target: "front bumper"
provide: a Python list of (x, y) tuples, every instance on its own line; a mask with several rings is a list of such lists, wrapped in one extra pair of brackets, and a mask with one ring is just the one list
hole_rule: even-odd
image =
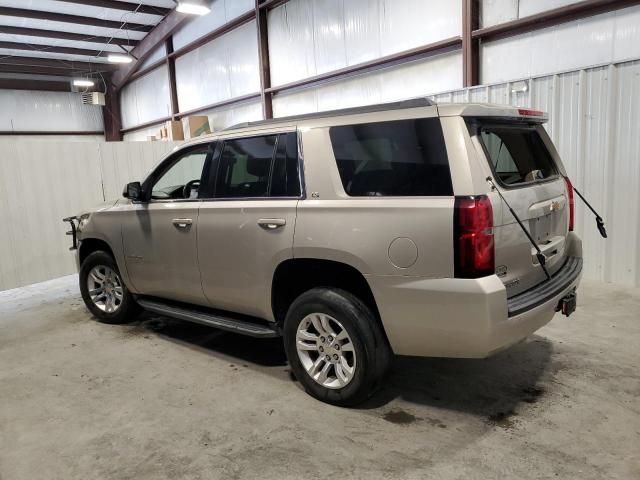
[(512, 299), (507, 298), (506, 290), (501, 280), (494, 275), (478, 279), (429, 279), (402, 277), (367, 276), (378, 306), (384, 327), (394, 353), (401, 355), (470, 358), (483, 358), (519, 342), (546, 324), (553, 318), (560, 300), (566, 295), (577, 288), (581, 276), (582, 258), (570, 256), (566, 263), (550, 280)]

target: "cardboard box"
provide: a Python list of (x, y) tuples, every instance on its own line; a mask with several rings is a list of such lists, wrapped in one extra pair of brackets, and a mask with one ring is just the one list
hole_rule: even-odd
[(183, 126), (181, 121), (170, 121), (172, 120), (166, 122), (165, 127), (164, 127), (166, 139), (170, 141), (180, 141), (185, 139)]
[(189, 134), (189, 138), (194, 138), (203, 135), (211, 133), (207, 116), (189, 116), (187, 119), (188, 130)]

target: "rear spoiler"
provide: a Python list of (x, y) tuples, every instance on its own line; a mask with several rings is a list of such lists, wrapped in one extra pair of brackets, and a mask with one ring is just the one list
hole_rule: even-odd
[(545, 112), (528, 108), (489, 104), (438, 104), (438, 112), (441, 117), (454, 116), (481, 118), (503, 119), (525, 121), (528, 123), (546, 123), (549, 119), (548, 114)]

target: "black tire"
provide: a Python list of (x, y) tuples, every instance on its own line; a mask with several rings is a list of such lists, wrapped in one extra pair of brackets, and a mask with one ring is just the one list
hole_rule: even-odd
[[(344, 407), (357, 405), (370, 397), (380, 385), (390, 366), (392, 354), (385, 336), (373, 312), (358, 298), (347, 291), (331, 288), (315, 288), (300, 295), (291, 305), (285, 319), (283, 333), (285, 348), (290, 365), (295, 376), (310, 395), (326, 403)], [(296, 347), (298, 326), (305, 317), (313, 313), (321, 313), (329, 315), (340, 322), (349, 335), (357, 360), (352, 379), (343, 388), (328, 388), (315, 381), (302, 364)]]
[[(81, 266), (79, 274), (79, 284), (82, 297), (85, 304), (88, 309), (100, 322), (110, 324), (123, 324), (133, 321), (140, 308), (124, 283), (120, 275), (116, 262), (110, 254), (104, 251), (95, 251), (87, 256)], [(109, 268), (116, 273), (123, 288), (123, 298), (117, 309), (113, 312), (107, 312), (98, 308), (89, 295), (88, 277), (93, 268), (97, 266), (104, 266)]]

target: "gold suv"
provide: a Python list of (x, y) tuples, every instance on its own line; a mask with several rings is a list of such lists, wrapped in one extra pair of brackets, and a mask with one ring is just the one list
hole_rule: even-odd
[(437, 105), (426, 99), (243, 124), (184, 144), (163, 159), (142, 183), (128, 183), (121, 200), (69, 219), (73, 227), (82, 295), (89, 310), (101, 321), (111, 323), (129, 322), (138, 308), (254, 337), (282, 337), (293, 373), (311, 395), (331, 404), (352, 405), (365, 400), (381, 382), (394, 355), (482, 358), (514, 344), (546, 324), (559, 309), (568, 315), (574, 310), (582, 265), (581, 241), (573, 231), (573, 188), (555, 148), (542, 125), (547, 117), (540, 112), (509, 107), (477, 104)]

